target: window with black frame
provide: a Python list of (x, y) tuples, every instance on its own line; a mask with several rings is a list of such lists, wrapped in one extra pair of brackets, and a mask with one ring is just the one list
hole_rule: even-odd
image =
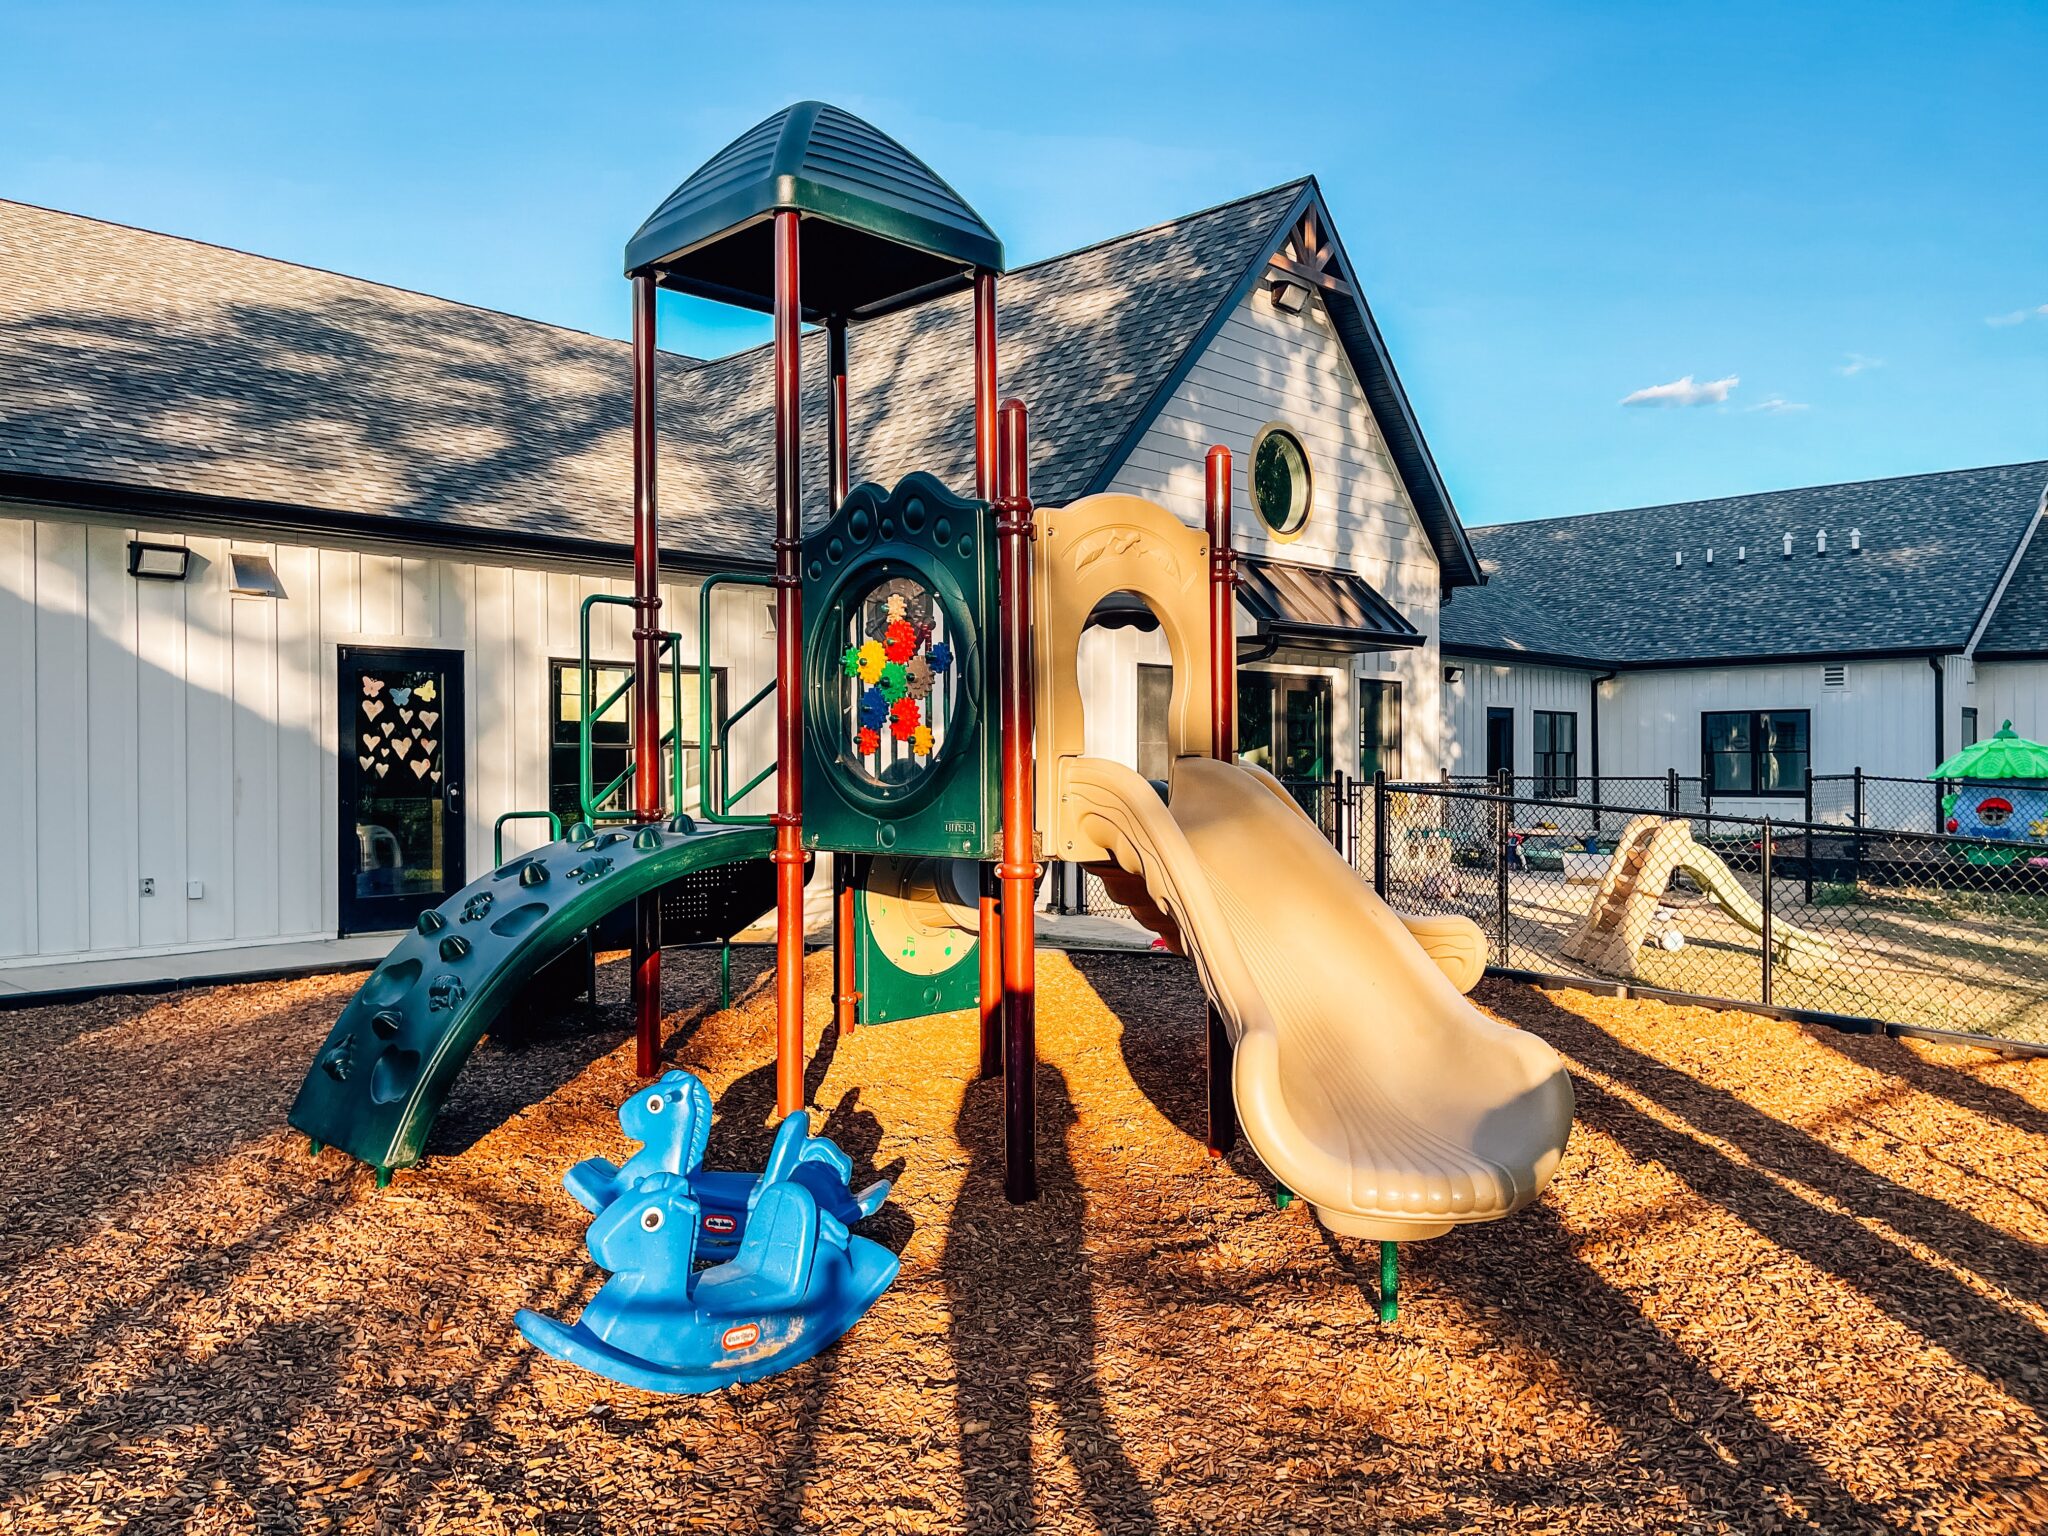
[(1810, 763), (1810, 712), (1805, 710), (1707, 712), (1702, 715), (1702, 779), (1708, 794), (1718, 796), (1795, 796), (1804, 794), (1805, 777)]
[(1358, 685), (1359, 749), (1359, 774), (1367, 779), (1382, 770), (1389, 780), (1399, 780), (1403, 774), (1402, 749), (1402, 685), (1396, 681), (1360, 679)]
[(1172, 671), (1170, 665), (1140, 664), (1137, 669), (1137, 771), (1142, 777), (1157, 781), (1167, 781), (1171, 770), (1167, 723), (1171, 699)]
[[(592, 723), (591, 781), (594, 794), (619, 781), (595, 809), (605, 812), (627, 812), (632, 806), (631, 780), (620, 779), (633, 760), (633, 691), (620, 688), (633, 674), (632, 664), (592, 663), (592, 703), (607, 705)], [(582, 818), (579, 760), (579, 726), (583, 715), (580, 664), (571, 658), (550, 661), (550, 722), (548, 806), (567, 824)], [(687, 667), (681, 677), (684, 715), (680, 736), (685, 756), (685, 812), (700, 809), (703, 754), (696, 752), (699, 721), (696, 669)], [(724, 669), (713, 668), (711, 675), (714, 721), (724, 718)], [(669, 688), (662, 688), (662, 725), (664, 737), (675, 729), (674, 702)], [(674, 774), (673, 745), (663, 752), (663, 774)]]
[(1575, 712), (1534, 710), (1533, 718), (1535, 793), (1538, 798), (1560, 800), (1575, 799), (1577, 787), (1577, 717)]

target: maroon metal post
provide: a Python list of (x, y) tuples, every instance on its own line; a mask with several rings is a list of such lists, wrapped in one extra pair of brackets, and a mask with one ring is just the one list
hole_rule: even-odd
[(1036, 882), (1033, 675), (1030, 609), (1030, 543), (1035, 534), (1028, 483), (1027, 413), (1021, 401), (1009, 400), (1001, 406), (998, 439), (998, 495), (995, 503), (1000, 603), (999, 712), (1001, 724), (1002, 859), (1000, 863), (1003, 1002), (1002, 1033), (1005, 1098), (1005, 1194), (1012, 1203), (1024, 1203), (1037, 1197), (1035, 1098), (1035, 961), (1033, 913)]
[[(1234, 622), (1235, 558), (1231, 520), (1232, 458), (1228, 447), (1213, 445), (1206, 455), (1206, 509), (1210, 556), (1210, 619), (1209, 624), (1212, 721), (1212, 756), (1226, 763), (1234, 760), (1236, 735), (1235, 641)], [(1209, 1007), (1206, 1051), (1208, 1144), (1212, 1156), (1223, 1156), (1236, 1144), (1238, 1129), (1232, 1086), (1232, 1044), (1220, 1013), (1213, 1003)]]
[[(656, 396), (656, 284), (652, 273), (633, 278), (633, 387), (632, 450), (634, 485), (633, 557), (635, 618), (634, 757), (634, 815), (641, 823), (661, 820), (664, 813), (660, 707), (659, 542), (656, 484), (657, 429)], [(638, 897), (635, 915), (631, 979), (631, 1008), (636, 1032), (636, 1069), (643, 1079), (656, 1076), (661, 1042), (661, 917), (658, 891)]]
[(776, 211), (773, 226), (774, 266), (773, 331), (776, 526), (774, 542), (777, 643), (777, 808), (774, 814), (775, 844), (771, 857), (775, 872), (777, 921), (776, 994), (776, 1095), (778, 1119), (804, 1107), (803, 854), (801, 844), (802, 806), (802, 608), (799, 563), (801, 530), (799, 225), (795, 211)]
[[(992, 501), (996, 490), (997, 428), (997, 359), (996, 280), (994, 272), (976, 272), (973, 288), (976, 499)], [(985, 1080), (1003, 1071), (1002, 1030), (1002, 949), (997, 886), (985, 868), (978, 892), (980, 1044), (980, 1074)], [(1002, 639), (998, 636), (993, 650), (1000, 656)]]
[[(845, 853), (834, 854), (833, 1009), (835, 1028), (843, 1034), (857, 1027), (856, 929), (853, 855)], [(828, 397), (827, 474), (831, 503), (835, 509), (844, 503), (849, 490), (847, 327), (843, 317), (832, 317), (827, 324)]]

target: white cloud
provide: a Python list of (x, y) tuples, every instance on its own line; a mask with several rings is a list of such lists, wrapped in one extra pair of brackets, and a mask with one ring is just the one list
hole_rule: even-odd
[(1863, 372), (1879, 369), (1885, 366), (1885, 360), (1850, 351), (1845, 356), (1845, 361), (1835, 369), (1841, 376), (1852, 377)]
[(1764, 412), (1774, 414), (1809, 410), (1810, 406), (1806, 403), (1788, 401), (1777, 395), (1773, 395), (1745, 409), (1751, 412)]
[(1619, 401), (1624, 406), (1648, 406), (1671, 407), (1726, 403), (1730, 392), (1739, 385), (1739, 376), (1733, 375), (1703, 383), (1696, 382), (1693, 376), (1689, 374), (1677, 380), (1636, 390)]
[(2023, 308), (2002, 315), (1986, 317), (1985, 324), (1995, 327), (2006, 327), (2018, 325), (2034, 318), (2048, 318), (2048, 303), (2030, 308)]

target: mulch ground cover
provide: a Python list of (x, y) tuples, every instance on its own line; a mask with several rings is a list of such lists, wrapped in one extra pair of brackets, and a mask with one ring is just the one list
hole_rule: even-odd
[[(478, 1050), (423, 1162), (384, 1191), (334, 1151), (314, 1161), (282, 1120), (309, 1056), (359, 976), (213, 988), (0, 1015), (0, 1531), (1084, 1531), (1999, 1531), (2048, 1529), (2048, 1063), (1854, 1037), (1744, 1016), (1484, 983), (1478, 1003), (1553, 1042), (1573, 1070), (1579, 1125), (1551, 1191), (1520, 1218), (1404, 1248), (1400, 1321), (1376, 1322), (1377, 1255), (1273, 1204), (1271, 1182), (1246, 1149), (1212, 1162), (1201, 1143), (1202, 996), (1180, 960), (1046, 952), (1040, 966), (1042, 1200), (1013, 1209), (1001, 1197), (1000, 1087), (975, 1080), (975, 1023), (967, 1015), (829, 1036), (824, 957), (812, 959), (811, 1102), (859, 1167), (898, 1179), (871, 1232), (903, 1255), (900, 1281), (839, 1347), (781, 1377), (707, 1399), (662, 1398), (616, 1387), (527, 1349), (511, 1325), (519, 1305), (571, 1315), (599, 1284), (560, 1173), (581, 1156), (624, 1152), (613, 1111), (633, 1085), (620, 965), (607, 966), (602, 1006)], [(671, 957), (668, 1050), (718, 1097), (712, 1166), (760, 1166), (773, 1094), (764, 952), (737, 959), (738, 1005), (715, 1013), (710, 957)]]

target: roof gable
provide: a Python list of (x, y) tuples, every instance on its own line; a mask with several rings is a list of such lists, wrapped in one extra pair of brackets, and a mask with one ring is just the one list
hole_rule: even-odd
[[(1446, 651), (1633, 666), (1871, 653), (1961, 652), (1967, 646), (2041, 503), (2048, 462), (2034, 462), (1483, 527), (1469, 530), (1489, 581), (1444, 609), (1441, 644)], [(1850, 530), (1861, 529), (1861, 553), (1850, 553)], [(1815, 547), (1821, 530), (1830, 536), (1825, 557)], [(1793, 534), (1792, 558), (1782, 555), (1785, 533)]]

